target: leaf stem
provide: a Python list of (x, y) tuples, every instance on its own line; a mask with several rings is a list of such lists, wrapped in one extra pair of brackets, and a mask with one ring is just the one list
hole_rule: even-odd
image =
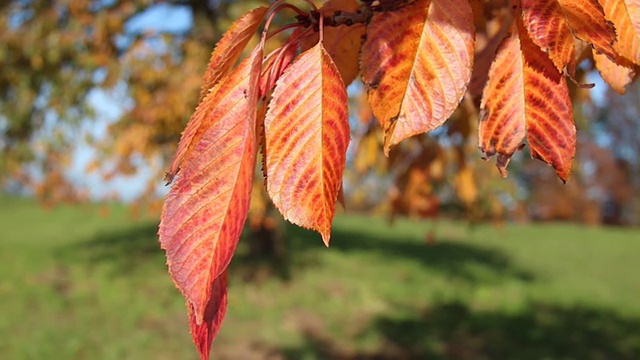
[(323, 35), (324, 31), (324, 18), (322, 15), (319, 19), (319, 43), (322, 44), (323, 44), (324, 39)]
[(278, 12), (284, 9), (289, 9), (295, 12), (299, 15), (303, 15), (302, 16), (306, 15), (306, 12), (303, 11), (296, 6), (286, 3), (284, 3), (279, 6), (277, 10), (274, 10), (274, 12)]
[(275, 84), (278, 78), (284, 70), (284, 56), (291, 46), (296, 46), (307, 36), (311, 34), (311, 29), (305, 29), (305, 30), (294, 33), (290, 39), (280, 48), (269, 54), (270, 55), (277, 52), (276, 58), (272, 61), (270, 65), (269, 74), (267, 80), (267, 89), (271, 89)]
[(271, 33), (267, 36), (266, 40), (268, 40), (286, 30), (294, 28), (300, 27), (302, 26), (298, 23), (293, 23), (282, 27)]

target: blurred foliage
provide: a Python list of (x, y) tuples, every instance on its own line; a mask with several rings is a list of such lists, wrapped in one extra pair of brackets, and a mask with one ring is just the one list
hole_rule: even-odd
[[(0, 132), (0, 185), (15, 184), (33, 191), (49, 204), (65, 201), (87, 200), (89, 194), (67, 176), (76, 145), (86, 143), (97, 150), (85, 171), (96, 173), (108, 180), (120, 175), (133, 175), (142, 170), (149, 173), (149, 184), (139, 200), (155, 201), (158, 187), (184, 127), (197, 103), (201, 79), (214, 44), (235, 18), (264, 1), (196, 0), (153, 1), (149, 0), (13, 0), (0, 3)], [(638, 210), (638, 148), (638, 83), (633, 85), (625, 97), (607, 96), (607, 101), (626, 111), (602, 110), (592, 103), (589, 90), (576, 86), (571, 87), (577, 125), (582, 129), (574, 175), (565, 188), (543, 165), (515, 160), (511, 166), (512, 179), (502, 180), (491, 164), (481, 161), (476, 141), (477, 106), (492, 56), (505, 31), (505, 0), (473, 1), (477, 57), (468, 96), (450, 120), (441, 128), (426, 135), (411, 138), (393, 149), (388, 159), (382, 155), (382, 135), (363, 97), (354, 90), (352, 101), (352, 148), (344, 184), (347, 207), (353, 210), (375, 210), (392, 216), (433, 217), (443, 212), (476, 220), (501, 219), (507, 214), (516, 219), (533, 218), (543, 220), (564, 219), (591, 222), (638, 223)], [(102, 116), (95, 106), (96, 93), (107, 94), (117, 116), (109, 125), (106, 137), (87, 130), (86, 123)], [(144, 23), (145, 16), (161, 7), (168, 9), (164, 26)], [(260, 200), (258, 215), (270, 209), (265, 196), (253, 196)], [(588, 65), (575, 76), (578, 82), (587, 82)], [(172, 18), (178, 10), (189, 13), (187, 21)], [(588, 120), (599, 113), (596, 123)], [(255, 219), (254, 226), (264, 226)]]
[[(213, 45), (235, 17), (255, 6), (261, 1), (217, 1), (201, 0), (156, 2), (149, 0), (87, 0), (27, 1), (3, 1), (0, 7), (0, 85), (0, 172), (5, 180), (11, 177), (36, 188), (36, 193), (53, 201), (68, 200), (78, 196), (63, 174), (69, 164), (72, 146), (83, 139), (99, 149), (97, 160), (86, 170), (102, 170), (106, 179), (118, 174), (133, 174), (139, 169), (134, 159), (141, 157), (147, 162), (167, 159), (172, 155), (182, 130), (196, 104), (201, 77)], [(89, 98), (94, 90), (104, 90), (122, 100), (122, 115), (109, 126), (109, 137), (79, 139), (81, 121), (97, 118)], [(184, 29), (176, 31), (132, 26), (146, 12), (158, 6), (167, 6), (189, 11), (192, 19)], [(35, 178), (24, 165), (31, 163), (41, 176)], [(151, 170), (162, 173), (161, 162)], [(149, 185), (148, 196), (156, 188)], [(108, 170), (102, 165), (111, 160)], [(37, 135), (45, 131), (44, 139)]]

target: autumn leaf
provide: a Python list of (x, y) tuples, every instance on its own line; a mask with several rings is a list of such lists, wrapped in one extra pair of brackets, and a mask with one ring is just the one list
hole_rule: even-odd
[(201, 324), (198, 324), (194, 307), (191, 303), (187, 303), (190, 331), (202, 360), (209, 359), (209, 355), (212, 343), (220, 329), (227, 310), (228, 300), (227, 271), (225, 270), (222, 274), (215, 279), (211, 285), (211, 294), (204, 311), (204, 316)]
[(533, 42), (549, 54), (549, 56), (559, 71), (563, 71), (568, 64), (574, 59), (574, 38), (568, 22), (564, 16), (560, 3), (555, 0), (522, 0), (522, 12), (523, 22)]
[[(451, 116), (468, 90), (477, 100), (482, 92), (479, 146), (487, 157), (497, 154), (498, 169), (504, 177), (511, 157), (527, 140), (532, 156), (550, 164), (564, 182), (569, 177), (576, 144), (576, 131), (572, 118), (572, 107), (565, 77), (587, 53), (587, 43), (594, 48), (596, 65), (607, 81), (623, 89), (637, 68), (639, 16), (630, 12), (638, 8), (638, 0), (518, 0), (507, 6), (500, 1), (474, 0), (475, 18), (469, 0), (388, 0), (380, 1), (330, 0), (319, 10), (307, 0), (312, 10), (307, 13), (291, 3), (279, 1), (246, 14), (229, 29), (213, 52), (201, 91), (202, 100), (185, 129), (166, 180), (178, 177), (165, 202), (159, 232), (161, 246), (166, 251), (170, 275), (187, 300), (191, 333), (202, 359), (208, 359), (211, 344), (220, 328), (227, 308), (227, 269), (248, 214), (258, 142), (263, 149), (263, 169), (267, 192), (277, 209), (292, 223), (318, 231), (328, 246), (336, 204), (343, 201), (342, 181), (349, 139), (348, 97), (345, 86), (361, 73), (371, 111), (365, 118), (377, 118), (384, 132), (384, 152), (405, 139), (437, 128)], [(425, 147), (421, 137), (410, 139), (408, 146), (418, 148), (420, 156), (409, 160), (391, 195), (393, 212), (435, 216), (441, 207), (432, 180), (443, 180), (447, 169), (445, 149)], [(461, 201), (469, 208), (478, 201), (478, 173), (464, 163), (463, 145), (454, 145), (453, 156), (462, 165), (453, 184)], [(354, 161), (362, 174), (380, 163), (373, 150), (382, 144), (373, 129), (360, 144), (361, 148)], [(467, 138), (476, 112), (469, 97), (447, 132)], [(236, 64), (248, 42), (269, 12), (266, 28), (258, 48), (236, 68)], [(470, 86), (475, 46), (474, 21), (483, 29), (474, 83)], [(387, 163), (407, 163), (407, 152), (399, 146)], [(263, 45), (285, 35), (289, 36), (264, 58)], [(277, 30), (271, 28), (284, 11), (296, 17)], [(611, 21), (620, 29), (617, 35)]]
[(235, 65), (249, 41), (253, 37), (268, 11), (267, 7), (259, 7), (250, 11), (234, 22), (219, 41), (211, 55), (203, 81), (200, 94), (200, 99), (203, 99), (208, 91), (222, 78), (228, 75), (234, 65)]
[[(336, 27), (325, 27), (323, 34), (324, 39), (323, 43), (326, 50), (336, 65), (346, 85), (350, 84), (359, 75), (359, 55), (362, 39), (365, 33), (365, 28), (364, 24), (354, 24), (349, 26), (343, 25)], [(328, 16), (333, 14), (337, 11), (348, 12), (356, 12), (359, 6), (356, 0), (328, 0), (319, 10), (323, 16)], [(301, 48), (303, 52), (315, 45), (319, 40), (319, 34), (314, 34), (301, 43)]]
[[(493, 20), (499, 24), (499, 29), (492, 35), (475, 55), (471, 79), (467, 89), (467, 93), (474, 101), (480, 99), (488, 77), (488, 73), (494, 58), (497, 49), (507, 35), (513, 21), (513, 16), (511, 12), (504, 11), (505, 15), (499, 20)], [(471, 3), (485, 6), (477, 0)], [(476, 40), (476, 47), (481, 44)]]
[(600, 0), (607, 18), (615, 25), (616, 29), (617, 40), (613, 46), (618, 55), (615, 62), (601, 55), (594, 53), (594, 62), (603, 79), (617, 92), (621, 94), (625, 93), (625, 88), (634, 78), (638, 71), (638, 65), (640, 65), (640, 0)]
[(603, 9), (598, 0), (555, 0), (560, 4), (564, 17), (569, 25), (573, 34), (576, 38), (588, 43), (597, 51), (607, 56), (612, 59), (616, 57), (614, 52), (612, 46), (615, 41), (615, 30), (611, 23), (607, 21), (604, 15)]
[(367, 39), (363, 45), (361, 55), (361, 66), (362, 78), (368, 89), (369, 99), (373, 112), (385, 130), (385, 153), (388, 154), (389, 148), (408, 137), (435, 129), (443, 123), (457, 107), (464, 94), (471, 75), (474, 47), (473, 17), (468, 0), (418, 0), (395, 11), (376, 14), (367, 28)]
[(626, 94), (626, 86), (630, 84), (635, 77), (635, 75), (638, 71), (638, 66), (630, 62), (623, 58), (619, 58), (618, 63), (612, 61), (607, 57), (601, 54), (597, 54), (594, 50), (593, 55), (594, 63), (603, 80), (614, 90), (620, 94)]
[(167, 184), (171, 183), (176, 174), (180, 171), (180, 167), (186, 155), (198, 141), (203, 132), (201, 128), (204, 116), (212, 111), (214, 102), (204, 100), (208, 93), (223, 78), (227, 76), (237, 61), (248, 42), (255, 33), (268, 10), (267, 8), (259, 7), (249, 12), (235, 22), (231, 26), (218, 43), (211, 55), (201, 90), (201, 101), (182, 134), (178, 148), (165, 178)]
[(498, 153), (497, 165), (502, 175), (507, 176), (506, 168), (514, 152), (519, 149), (526, 134), (532, 156), (552, 165), (561, 179), (566, 182), (571, 170), (572, 160), (575, 153), (576, 133), (572, 118), (572, 108), (566, 81), (550, 59), (528, 36), (520, 21), (516, 19), (511, 35), (501, 44), (489, 74), (489, 80), (483, 94), (481, 109), (484, 114), (479, 124), (479, 145), (481, 150), (488, 157)]
[(612, 47), (624, 58), (637, 65), (640, 65), (640, 0), (600, 0), (603, 6), (606, 17), (613, 23), (616, 28), (617, 40)]
[(302, 54), (283, 74), (278, 81), (265, 118), (265, 162), (267, 178), (267, 190), (276, 207), (289, 222), (318, 231), (321, 235), (325, 244), (329, 243), (331, 226), (346, 160), (346, 152), (349, 141), (349, 132), (347, 98), (346, 90), (339, 71), (320, 42)]
[[(202, 343), (218, 331), (221, 306), (226, 303), (220, 298), (224, 293), (218, 289), (222, 284), (220, 277), (228, 265), (233, 255), (247, 215), (255, 164), (256, 146), (255, 122), (257, 98), (257, 84), (262, 58), (262, 49), (258, 48), (229, 75), (218, 83), (206, 97), (194, 116), (202, 120), (200, 134), (184, 157), (184, 166), (164, 203), (159, 230), (160, 245), (166, 252), (168, 268), (173, 281), (185, 297), (191, 310), (190, 321), (194, 339), (203, 359), (207, 358), (202, 350), (210, 345)], [(219, 304), (218, 309), (212, 309), (215, 304)]]
[[(259, 98), (268, 101), (271, 97), (271, 93), (277, 80), (293, 61), (297, 55), (299, 50), (299, 44), (295, 42), (291, 43), (287, 41), (282, 47), (271, 53), (263, 63), (263, 72), (260, 78), (259, 93)], [(302, 28), (299, 27), (294, 30), (289, 39), (296, 39), (302, 36), (304, 32)]]
[(613, 27), (605, 18), (602, 7), (596, 0), (521, 0), (522, 20), (532, 41), (547, 53), (559, 71), (563, 71), (574, 59), (574, 37), (592, 45), (594, 49), (612, 59), (616, 57), (612, 47), (615, 40), (615, 32)]

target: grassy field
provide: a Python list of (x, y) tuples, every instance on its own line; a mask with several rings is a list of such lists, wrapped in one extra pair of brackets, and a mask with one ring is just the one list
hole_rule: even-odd
[[(640, 231), (636, 229), (594, 228), (563, 224), (535, 225), (479, 226), (472, 228), (463, 223), (398, 221), (392, 228), (382, 219), (340, 215), (335, 222), (331, 249), (324, 248), (318, 235), (292, 227), (286, 229), (289, 247), (286, 265), (288, 276), (247, 258), (242, 245), (232, 265), (229, 314), (213, 349), (214, 359), (639, 359), (640, 343)], [(0, 359), (197, 359), (188, 331), (184, 302), (166, 274), (163, 253), (158, 249), (154, 219), (127, 220), (128, 212), (121, 206), (111, 206), (107, 218), (92, 206), (62, 207), (47, 211), (28, 201), (0, 196)], [(428, 245), (424, 239), (435, 228), (436, 244)]]

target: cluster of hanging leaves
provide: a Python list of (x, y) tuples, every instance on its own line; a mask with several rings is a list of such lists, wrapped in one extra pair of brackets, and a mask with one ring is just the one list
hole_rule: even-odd
[[(320, 8), (308, 0), (308, 11), (281, 0), (269, 6), (252, 10), (233, 23), (212, 52), (201, 90), (200, 102), (183, 133), (166, 181), (174, 183), (165, 201), (159, 232), (160, 243), (166, 254), (170, 274), (187, 301), (192, 336), (202, 358), (207, 360), (212, 342), (218, 332), (227, 307), (227, 271), (248, 213), (257, 154), (261, 152), (266, 191), (276, 207), (289, 222), (317, 231), (328, 246), (337, 201), (341, 200), (341, 187), (349, 138), (349, 121), (346, 86), (360, 75), (367, 90), (367, 101), (382, 130), (384, 154), (405, 139), (438, 128), (453, 114), (467, 92), (480, 97), (479, 146), (486, 158), (496, 155), (498, 168), (504, 176), (511, 156), (527, 141), (532, 156), (550, 164), (564, 182), (568, 178), (577, 143), (567, 79), (587, 88), (574, 77), (578, 63), (591, 52), (603, 79), (620, 92), (633, 80), (640, 63), (640, 2), (636, 0), (522, 0), (504, 4), (491, 0), (492, 6), (506, 11), (501, 27), (479, 52), (476, 42), (477, 10), (484, 8), (481, 0), (329, 0)], [(269, 53), (265, 44), (277, 34), (288, 34), (287, 40)], [(273, 31), (271, 24), (280, 13), (291, 14), (291, 22)], [(244, 50), (264, 23), (260, 39), (248, 56), (240, 61)], [(485, 78), (472, 78), (474, 68), (485, 69)]]

